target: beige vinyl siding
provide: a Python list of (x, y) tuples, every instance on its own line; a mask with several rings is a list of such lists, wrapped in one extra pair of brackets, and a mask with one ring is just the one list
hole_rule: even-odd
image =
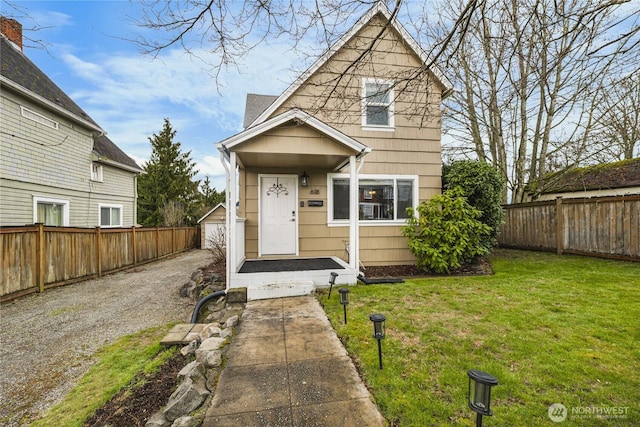
[[(394, 90), (394, 129), (370, 130), (362, 128), (362, 82), (364, 78), (374, 78), (398, 82), (423, 66), (422, 62), (405, 44), (400, 35), (393, 30), (386, 32), (382, 40), (377, 41), (373, 52), (365, 55), (363, 65), (350, 68), (351, 75), (340, 76), (347, 67), (369, 46), (384, 24), (380, 19), (375, 18), (372, 25), (366, 26), (299, 88), (274, 112), (274, 116), (294, 107), (300, 108), (373, 149), (366, 157), (360, 174), (391, 175), (418, 175), (418, 196), (420, 201), (428, 199), (441, 192), (441, 141), (440, 104), (442, 87), (432, 78), (421, 79), (405, 89), (399, 85)], [(300, 208), (300, 255), (318, 255), (327, 254), (343, 256), (344, 248), (341, 239), (348, 239), (348, 227), (321, 227), (327, 223), (326, 210), (327, 204), (326, 177), (319, 198), (325, 201), (325, 208)], [(413, 264), (415, 259), (408, 249), (399, 225), (371, 225), (360, 223), (360, 259), (366, 265)], [(325, 105), (319, 105), (334, 88), (334, 81), (340, 81), (338, 91), (342, 96), (330, 98)], [(306, 224), (304, 214), (311, 209), (319, 209), (310, 215)], [(319, 178), (312, 177), (312, 183), (316, 184)], [(320, 209), (326, 217), (320, 219)], [(301, 194), (300, 200), (306, 200)]]

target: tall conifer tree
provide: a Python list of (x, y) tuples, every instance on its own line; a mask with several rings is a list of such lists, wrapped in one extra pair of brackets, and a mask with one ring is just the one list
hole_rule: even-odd
[[(200, 180), (192, 180), (196, 174), (195, 164), (190, 157), (191, 151), (185, 153), (181, 152), (181, 143), (173, 141), (177, 131), (172, 128), (169, 120), (165, 118), (163, 130), (149, 138), (152, 148), (150, 160), (144, 167), (145, 173), (138, 178), (138, 222), (145, 226), (178, 225), (191, 225), (195, 223), (200, 196), (198, 189)], [(164, 224), (163, 210), (170, 205), (174, 208), (179, 205), (183, 208), (184, 216), (178, 224)]]

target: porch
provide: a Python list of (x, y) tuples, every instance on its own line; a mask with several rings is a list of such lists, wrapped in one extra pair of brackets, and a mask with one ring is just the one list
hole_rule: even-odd
[(352, 268), (338, 257), (319, 257), (315, 258), (254, 259), (246, 260), (240, 264), (238, 271), (230, 274), (230, 282), (227, 287), (247, 287), (247, 300), (252, 300), (307, 295), (316, 289), (329, 287), (331, 273), (335, 271), (338, 275), (335, 280), (335, 285), (352, 284), (356, 283), (358, 271)]

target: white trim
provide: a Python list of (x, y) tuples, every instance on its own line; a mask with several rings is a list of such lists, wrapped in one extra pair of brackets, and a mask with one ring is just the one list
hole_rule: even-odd
[[(366, 77), (367, 78), (362, 78), (361, 87), (362, 92), (361, 97), (361, 114), (362, 118), (361, 123), (363, 130), (376, 131), (395, 131), (395, 118), (394, 101), (395, 97), (394, 92), (394, 82), (390, 80)], [(367, 95), (366, 86), (372, 83), (378, 85), (388, 85), (388, 103), (381, 103), (371, 102)], [(368, 116), (367, 111), (367, 106), (382, 106), (387, 107), (387, 113), (388, 125), (383, 125), (369, 124), (367, 121)]]
[(69, 226), (69, 204), (70, 204), (69, 200), (52, 198), (44, 196), (33, 195), (33, 222), (36, 223), (38, 222), (38, 213), (37, 211), (38, 203), (51, 204), (55, 204), (62, 205), (63, 209), (63, 226)]
[(61, 107), (41, 96), (12, 81), (4, 76), (0, 76), (0, 83), (9, 87), (17, 91), (38, 103), (51, 109), (72, 120), (98, 132), (104, 133), (105, 131), (96, 124), (94, 124)]
[(96, 182), (103, 182), (104, 178), (104, 170), (103, 166), (92, 161), (91, 165), (90, 176), (90, 180)]
[[(124, 210), (123, 205), (116, 204), (98, 203), (98, 226), (102, 228), (114, 228), (123, 227), (123, 222)], [(101, 213), (102, 208), (110, 208), (109, 222), (111, 222), (111, 209), (116, 208), (120, 210), (120, 223), (116, 224), (102, 225), (102, 211)]]
[[(393, 180), (394, 184), (394, 207), (397, 206), (397, 181), (410, 180), (413, 182), (412, 191), (412, 207), (415, 209), (419, 203), (418, 197), (419, 193), (419, 175), (373, 174), (360, 174), (358, 177), (358, 190), (355, 195), (359, 194), (360, 181), (365, 180)], [(332, 227), (342, 227), (349, 226), (351, 222), (351, 217), (347, 219), (333, 220), (333, 178), (349, 179), (350, 175), (346, 174), (334, 173), (336, 174), (327, 174), (327, 226)], [(358, 220), (359, 226), (392, 226), (405, 225), (407, 218), (396, 219), (390, 220)], [(350, 187), (350, 194), (354, 193)], [(396, 216), (397, 207), (394, 212)]]
[[(275, 112), (297, 89), (303, 85), (305, 81), (317, 71), (338, 51), (352, 38), (376, 15), (380, 13), (388, 20), (393, 28), (400, 33), (403, 38), (416, 55), (419, 57), (423, 64), (428, 64), (432, 60), (426, 52), (396, 19), (392, 19), (391, 12), (383, 1), (378, 1), (375, 5), (358, 20), (355, 25), (336, 42), (285, 90), (275, 101), (248, 126), (249, 128), (263, 122)], [(444, 88), (442, 94), (442, 98), (444, 98), (453, 91), (453, 86), (435, 64), (429, 67), (429, 69)]]
[(226, 209), (226, 207), (225, 203), (219, 203), (219, 204), (202, 216), (197, 222), (198, 223), (202, 222), (205, 218), (209, 216), (212, 212), (216, 211), (219, 207), (222, 207)]
[(57, 130), (59, 129), (59, 123), (56, 121), (47, 117), (46, 116), (28, 108), (21, 105), (20, 108), (21, 112), (21, 116), (27, 119), (51, 128)]
[(319, 120), (301, 110), (294, 108), (246, 130), (224, 140), (217, 144), (218, 150), (230, 150), (248, 140), (291, 120), (298, 120), (330, 138), (341, 143), (348, 148), (359, 153), (368, 149), (367, 146)]

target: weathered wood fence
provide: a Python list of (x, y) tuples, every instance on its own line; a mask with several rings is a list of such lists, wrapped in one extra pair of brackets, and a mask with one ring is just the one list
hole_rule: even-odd
[(539, 250), (554, 251), (559, 254), (568, 253), (640, 261), (640, 195), (628, 196), (567, 199), (559, 198), (553, 201), (534, 202), (504, 206), (505, 210), (505, 222), (498, 237), (499, 246)]
[(5, 301), (34, 292), (43, 292), (45, 289), (92, 278), (162, 258), (168, 255), (200, 246), (198, 227), (150, 228), (119, 228), (115, 229), (93, 228), (48, 227), (41, 224), (30, 226), (0, 228), (0, 244), (2, 259), (0, 266), (0, 301)]

